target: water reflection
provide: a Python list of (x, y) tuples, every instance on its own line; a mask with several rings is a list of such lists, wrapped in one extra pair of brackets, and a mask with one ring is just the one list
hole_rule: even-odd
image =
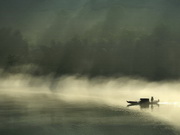
[(142, 134), (151, 135), (174, 135), (175, 133), (172, 128), (168, 125), (150, 117), (146, 117), (140, 113), (130, 111), (125, 108), (119, 108), (93, 102), (83, 103), (67, 102), (57, 98), (46, 95), (40, 95), (35, 94), (30, 97), (24, 99), (21, 97), (20, 99), (18, 98), (15, 99), (11, 97), (5, 98), (0, 100), (0, 134), (3, 135), (42, 135), (40, 134), (47, 135), (51, 134), (54, 135), (78, 135), (82, 134), (91, 135), (93, 134), (96, 135), (125, 134), (126, 135), (144, 135)]
[(151, 108), (152, 111), (154, 108), (155, 107), (160, 107), (160, 104), (159, 103), (155, 104), (151, 104), (145, 103), (143, 104), (128, 104), (127, 107), (135, 106), (139, 106), (141, 110), (142, 109), (147, 109)]
[(173, 126), (176, 131), (180, 133), (180, 128), (179, 124), (180, 120), (179, 113), (180, 115), (180, 102), (159, 102), (158, 104), (150, 105), (146, 104), (140, 105), (127, 105), (128, 109), (133, 110), (139, 111), (140, 112), (151, 117), (153, 117), (160, 120), (166, 122), (164, 123), (168, 123)]
[[(180, 112), (179, 103), (176, 102), (171, 104), (170, 101), (175, 100), (179, 101), (178, 99), (180, 83), (161, 83), (163, 84), (155, 83), (150, 83), (140, 80), (133, 80), (126, 78), (125, 79), (121, 78), (116, 80), (98, 79), (89, 80), (85, 78), (66, 77), (59, 80), (56, 87), (54, 86), (53, 91), (49, 88), (51, 80), (44, 78), (30, 78), (22, 76), (18, 77), (10, 78), (0, 80), (0, 135), (58, 135), (79, 135), (83, 134), (88, 135), (96, 134), (101, 135), (117, 134), (134, 135), (169, 135), (180, 134), (178, 130), (180, 128), (179, 124), (180, 120), (179, 116)], [(155, 105), (145, 105), (131, 106), (127, 108), (127, 104), (125, 101), (128, 99), (136, 99), (140, 97), (154, 95), (166, 102), (161, 102), (159, 107)], [(174, 88), (174, 90), (170, 89)]]

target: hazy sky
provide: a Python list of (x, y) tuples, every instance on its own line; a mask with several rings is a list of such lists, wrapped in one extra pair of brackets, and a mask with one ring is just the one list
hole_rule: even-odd
[[(21, 61), (25, 63), (31, 62), (38, 65), (43, 68), (45, 73), (56, 72), (60, 74), (69, 73), (91, 73), (94, 75), (100, 74), (109, 75), (121, 73), (127, 75), (134, 75), (146, 76), (150, 78), (160, 79), (180, 76), (179, 50), (180, 22), (180, 0), (138, 0), (134, 1), (130, 0), (53, 0), (41, 0), (37, 1), (33, 0), (0, 0), (0, 32), (1, 49), (3, 56), (1, 59), (1, 65), (5, 67), (10, 66), (17, 61), (16, 58), (8, 57), (13, 54), (19, 56), (21, 53)], [(24, 56), (28, 50), (28, 45), (41, 45), (36, 47), (42, 47), (38, 50), (29, 52), (30, 55), (25, 60)], [(11, 30), (1, 28), (8, 28), (6, 27), (21, 31), (13, 33)], [(53, 47), (51, 48), (42, 48), (45, 46)]]
[(83, 1), (81, 0), (76, 1), (70, 0), (50, 0), (52, 1), (44, 0), (31, 0), (27, 1), (21, 0), (1, 0), (0, 3), (0, 27), (11, 27), (22, 30), (23, 33), (28, 35), (28, 38), (35, 37), (32, 35), (38, 35), (40, 34), (51, 26), (54, 22), (57, 15), (59, 11), (64, 10), (72, 10), (70, 11), (76, 10), (79, 6), (79, 2)]
[(143, 30), (149, 27), (153, 27), (155, 24), (162, 23), (168, 23), (179, 24), (179, 12), (180, 2), (177, 0), (151, 0), (153, 1), (143, 0), (132, 1), (122, 0), (59, 0), (31, 0), (27, 1), (21, 0), (0, 0), (0, 27), (10, 27), (21, 30), (26, 38), (33, 42), (47, 38), (61, 38), (63, 39), (73, 34), (81, 34), (90, 29), (101, 26), (103, 22), (114, 25), (115, 21), (120, 25), (115, 24), (119, 28), (129, 27), (130, 29), (134, 29)]

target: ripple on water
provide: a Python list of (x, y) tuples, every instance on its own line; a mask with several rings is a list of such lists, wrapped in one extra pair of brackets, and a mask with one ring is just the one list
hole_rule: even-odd
[(31, 100), (19, 100), (11, 98), (5, 98), (0, 100), (0, 135), (48, 135), (73, 135), (109, 135), (113, 134), (132, 135), (174, 135), (176, 134), (172, 127), (149, 116), (136, 112), (130, 110), (125, 108), (121, 108), (111, 107), (104, 104), (90, 103), (70, 103), (59, 100), (52, 98), (48, 98), (48, 99), (41, 97), (41, 99), (35, 100), (36, 96), (32, 102), (28, 102)]

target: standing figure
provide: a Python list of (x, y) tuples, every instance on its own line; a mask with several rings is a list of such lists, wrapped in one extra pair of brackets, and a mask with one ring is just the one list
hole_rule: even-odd
[(152, 95), (151, 100), (152, 103), (154, 101), (154, 97)]

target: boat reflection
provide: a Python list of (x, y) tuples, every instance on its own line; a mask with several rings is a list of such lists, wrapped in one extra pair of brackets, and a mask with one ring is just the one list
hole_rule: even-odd
[(161, 105), (157, 103), (158, 104), (152, 104), (144, 103), (142, 104), (128, 104), (127, 107), (136, 106), (140, 106), (141, 109), (150, 109), (148, 108), (154, 109), (155, 106), (159, 107)]
[(150, 102), (149, 98), (140, 98), (140, 101), (128, 101), (126, 102), (130, 104), (127, 105), (127, 107), (134, 106), (138, 106), (136, 105), (140, 106), (141, 109), (149, 108), (153, 109), (155, 107), (153, 106), (158, 106), (159, 108), (159, 101), (161, 100), (157, 99), (159, 100), (154, 100), (153, 96), (152, 98), (151, 96), (151, 100)]

